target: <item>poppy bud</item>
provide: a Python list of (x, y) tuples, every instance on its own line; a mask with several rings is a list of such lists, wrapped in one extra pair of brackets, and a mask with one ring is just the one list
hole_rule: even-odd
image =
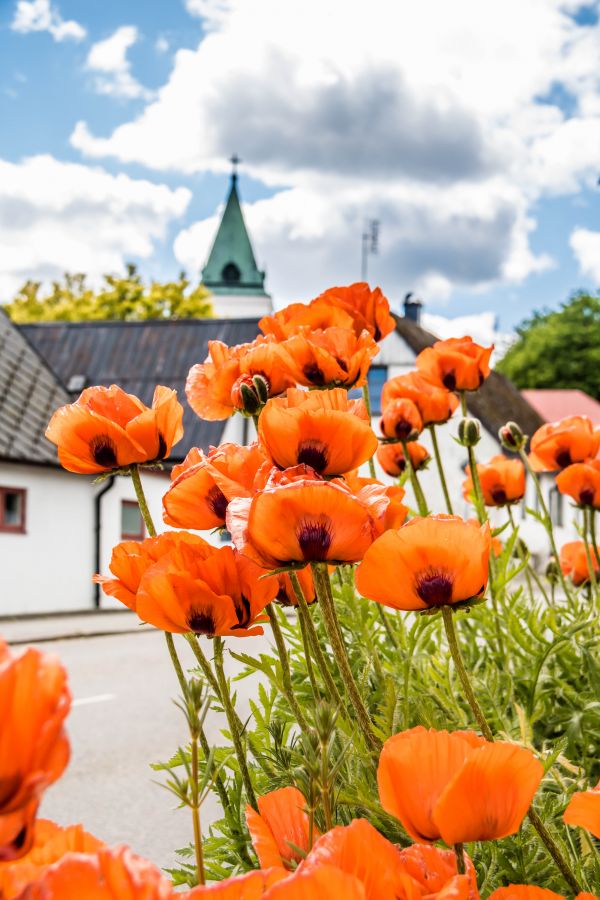
[(262, 399), (266, 387), (266, 394), (268, 397), (268, 387), (264, 378), (258, 375), (252, 376), (247, 374), (239, 377), (234, 384), (231, 391), (231, 397), (234, 407), (239, 411), (247, 415), (256, 415), (260, 410), (266, 401)]
[(551, 557), (548, 562), (546, 569), (546, 576), (549, 582), (555, 584), (559, 581), (560, 571), (559, 565), (557, 561), (554, 557)]
[(499, 438), (502, 445), (509, 450), (516, 451), (520, 449), (524, 446), (526, 439), (517, 423), (510, 421), (499, 429)]
[(458, 437), (459, 443), (466, 447), (475, 447), (479, 441), (481, 436), (480, 431), (480, 425), (479, 420), (472, 418), (464, 418), (459, 422), (458, 429)]
[(263, 375), (255, 374), (252, 378), (252, 382), (259, 398), (262, 404), (266, 403), (269, 397), (269, 384), (267, 380)]

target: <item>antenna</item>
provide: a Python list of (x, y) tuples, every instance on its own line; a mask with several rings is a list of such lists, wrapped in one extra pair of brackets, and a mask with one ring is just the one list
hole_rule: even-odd
[(361, 281), (367, 281), (368, 255), (378, 255), (380, 222), (378, 219), (368, 219), (364, 226), (361, 239)]
[(232, 180), (235, 182), (237, 179), (237, 169), (238, 165), (242, 162), (241, 158), (235, 152), (229, 159), (232, 166)]

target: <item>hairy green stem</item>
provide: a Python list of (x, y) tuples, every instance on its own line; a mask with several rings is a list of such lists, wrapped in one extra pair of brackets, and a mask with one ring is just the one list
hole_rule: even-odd
[(299, 610), (302, 615), (314, 657), (322, 677), (326, 690), (330, 696), (331, 700), (341, 712), (345, 712), (345, 705), (331, 674), (328, 663), (323, 653), (317, 633), (299, 580), (295, 572), (290, 571), (290, 577), (299, 606)]
[(590, 578), (590, 582), (593, 594), (596, 599), (598, 598), (598, 581), (594, 563), (591, 552), (588, 537), (591, 539), (590, 529), (589, 525), (590, 519), (593, 519), (593, 510), (588, 510), (584, 507), (583, 514), (583, 539), (586, 557)]
[(387, 614), (381, 604), (377, 603), (376, 606), (376, 610), (379, 618), (382, 623), (388, 637), (395, 650), (399, 651), (400, 647), (399, 643), (394, 633)]
[(589, 513), (590, 531), (590, 535), (592, 547), (598, 567), (600, 571), (600, 550), (597, 543), (595, 520), (596, 511), (594, 508), (590, 508)]
[(321, 697), (317, 683), (313, 666), (312, 651), (308, 634), (304, 611), (299, 604), (297, 608), (297, 613), (303, 647), (306, 666), (311, 688), (314, 704), (318, 703)]
[(321, 562), (313, 562), (311, 566), (327, 635), (347, 694), (368, 747), (375, 752), (381, 749), (381, 743), (373, 732), (370, 717), (362, 699), (351, 668), (338, 621), (326, 564)]
[(141, 481), (139, 466), (136, 464), (132, 464), (129, 469), (137, 500), (140, 511), (149, 535), (152, 537), (156, 536), (156, 531), (149, 509)]
[(217, 680), (219, 686), (221, 698), (228, 724), (244, 787), (248, 801), (254, 810), (258, 810), (256, 798), (247, 762), (245, 749), (243, 744), (240, 730), (238, 726), (239, 720), (232, 703), (228, 685), (223, 666), (223, 639), (215, 636), (214, 643), (214, 661)]
[(453, 515), (453, 507), (448, 489), (437, 439), (436, 427), (433, 423), (428, 426), (431, 437), (435, 460), (444, 496), (446, 507), (448, 514)]
[(194, 836), (197, 880), (200, 885), (205, 885), (205, 880), (204, 861), (202, 837), (200, 822), (200, 801), (198, 787), (199, 770), (198, 757), (198, 736), (193, 734), (191, 742), (191, 802)]
[(454, 848), (457, 865), (457, 873), (460, 875), (464, 875), (466, 871), (464, 853), (464, 845), (461, 843), (455, 843)]
[[(369, 386), (366, 380), (362, 389), (363, 397), (370, 424), (371, 424), (372, 416)], [(376, 472), (373, 456), (369, 460), (369, 469), (371, 478), (376, 478)]]
[[(443, 606), (442, 613), (444, 624), (452, 658), (468, 703), (483, 735), (490, 742), (494, 742), (494, 735), (476, 698), (461, 653), (453, 620), (453, 611), (451, 607)], [(571, 889), (577, 894), (582, 890), (568, 862), (563, 855), (558, 845), (532, 806), (528, 810), (528, 818)]]
[(273, 603), (270, 603), (267, 607), (267, 611), (280, 662), (282, 669), (282, 677), (284, 692), (287, 700), (295, 716), (298, 723), (303, 730), (308, 729), (308, 724), (295, 696), (292, 681), (288, 655), (284, 639)]
[(420, 515), (426, 517), (429, 513), (426, 500), (419, 481), (417, 473), (412, 463), (408, 449), (407, 441), (401, 441), (405, 460), (405, 467), (408, 472)]

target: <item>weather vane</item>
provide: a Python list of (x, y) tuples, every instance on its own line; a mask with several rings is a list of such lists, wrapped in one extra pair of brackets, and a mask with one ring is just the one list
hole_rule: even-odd
[(232, 176), (233, 180), (237, 180), (237, 169), (238, 165), (242, 162), (241, 158), (235, 153), (228, 159), (232, 165)]

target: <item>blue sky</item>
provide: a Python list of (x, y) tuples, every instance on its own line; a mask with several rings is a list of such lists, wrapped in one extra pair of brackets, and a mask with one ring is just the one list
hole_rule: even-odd
[(485, 15), (475, 0), (458, 0), (453, 9), (436, 0), (437, 16), (426, 15), (412, 4), (345, 4), (338, 0), (289, 0), (284, 8), (274, 0), (173, 0), (169, 3), (0, 0), (0, 155), (0, 299), (7, 299), (27, 277), (50, 280), (66, 268), (90, 272), (92, 279), (133, 259), (147, 277), (169, 278), (184, 267), (195, 274), (204, 260), (228, 185), (228, 154), (237, 150), (243, 157), (241, 190), (256, 249), (277, 303), (312, 296), (331, 284), (357, 280), (362, 222), (371, 215), (381, 220), (380, 254), (369, 259), (369, 276), (398, 304), (406, 290), (419, 291), (431, 313), (446, 317), (497, 314), (501, 330), (509, 330), (534, 309), (556, 306), (578, 287), (596, 290), (600, 282), (600, 97), (598, 4), (561, 0), (486, 5)]

